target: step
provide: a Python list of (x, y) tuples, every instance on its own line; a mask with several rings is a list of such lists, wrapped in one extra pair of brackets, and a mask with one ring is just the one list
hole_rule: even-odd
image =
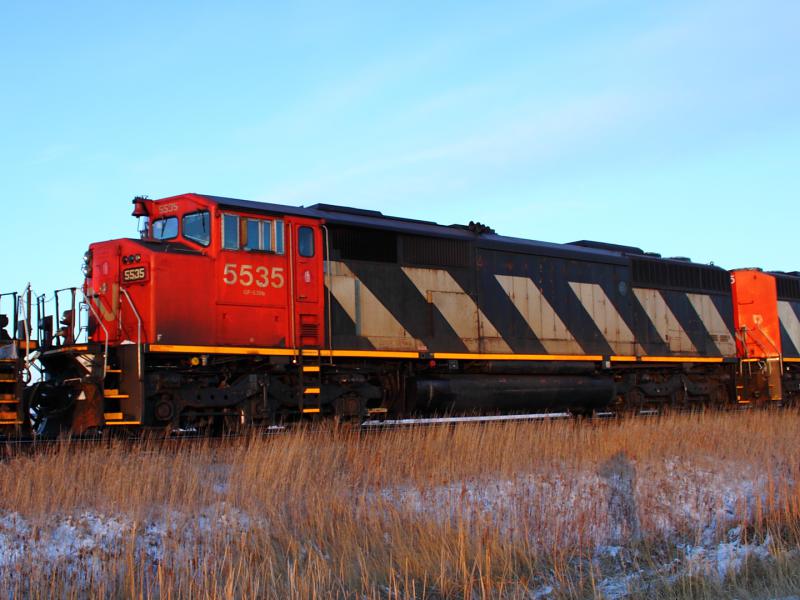
[(142, 422), (128, 418), (127, 419), (123, 412), (104, 412), (105, 425), (140, 425)]
[(388, 408), (371, 408), (367, 410), (368, 415), (379, 414), (384, 414), (388, 413)]
[(128, 399), (130, 395), (126, 394), (120, 394), (118, 389), (104, 389), (104, 398), (109, 399)]
[(322, 412), (320, 408), (303, 408), (302, 411), (305, 414), (314, 414)]
[(0, 412), (0, 422), (13, 421), (17, 422), (17, 412), (13, 412), (3, 411), (5, 412)]
[(303, 366), (302, 368), (303, 372), (320, 372), (320, 367), (318, 366)]
[(304, 389), (304, 394), (308, 395), (312, 395), (312, 394), (316, 395), (320, 394), (320, 388), (318, 387), (309, 387)]
[(108, 374), (121, 374), (123, 370), (119, 369), (112, 369), (108, 368), (110, 369), (106, 369), (105, 373)]
[(0, 383), (15, 383), (18, 381), (16, 373), (12, 374), (4, 373), (0, 373)]
[(13, 394), (2, 393), (0, 396), (0, 404), (17, 404), (17, 397)]
[(142, 422), (128, 418), (121, 412), (108, 412), (104, 413), (105, 425), (110, 426), (135, 425), (140, 425)]

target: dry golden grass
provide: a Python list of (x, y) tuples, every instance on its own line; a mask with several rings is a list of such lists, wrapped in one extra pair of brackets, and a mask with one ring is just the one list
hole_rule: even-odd
[[(400, 430), (369, 434), (333, 429), (300, 431), (274, 437), (165, 445), (143, 443), (75, 448), (67, 443), (40, 454), (16, 457), (0, 464), (0, 594), (19, 597), (218, 598), (554, 598), (620, 596), (627, 586), (633, 597), (744, 598), (787, 592), (800, 584), (799, 414), (788, 411), (690, 415), (605, 422), (512, 423)], [(634, 495), (615, 507), (608, 468), (618, 461), (635, 474)], [(727, 572), (717, 553), (739, 552), (738, 568)]]

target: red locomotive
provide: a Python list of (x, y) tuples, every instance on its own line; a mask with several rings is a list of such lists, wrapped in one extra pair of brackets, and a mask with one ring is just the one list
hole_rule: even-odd
[[(296, 419), (319, 414), (348, 418), (395, 415), (491, 412), (648, 410), (743, 403), (788, 403), (800, 393), (800, 274), (732, 271), (617, 245), (585, 241), (557, 244), (503, 237), (482, 225), (453, 226), (385, 216), (378, 212), (325, 205), (301, 208), (188, 193), (162, 200), (134, 199), (134, 215), (140, 219), (141, 238), (92, 243), (85, 257), (82, 304), (75, 289), (56, 293), (56, 324), (39, 301), (36, 331), (31, 327), (32, 299), (13, 295), (12, 318), (0, 317), (0, 368), (0, 423), (44, 435), (66, 430), (78, 434), (111, 426), (162, 428), (226, 428)], [(34, 362), (43, 374), (27, 386), (24, 375)]]

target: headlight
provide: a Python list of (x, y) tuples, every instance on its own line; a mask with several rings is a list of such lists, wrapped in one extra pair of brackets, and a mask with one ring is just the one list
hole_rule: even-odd
[(91, 278), (92, 274), (92, 260), (93, 258), (91, 249), (84, 254), (83, 260), (83, 264), (81, 269), (83, 274), (86, 278)]

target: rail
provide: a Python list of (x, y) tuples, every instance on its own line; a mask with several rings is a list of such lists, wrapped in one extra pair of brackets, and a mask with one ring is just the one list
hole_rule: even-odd
[(134, 303), (128, 292), (125, 288), (121, 288), (122, 293), (128, 302), (137, 320), (137, 368), (139, 381), (142, 381), (143, 376), (142, 369), (142, 320)]

